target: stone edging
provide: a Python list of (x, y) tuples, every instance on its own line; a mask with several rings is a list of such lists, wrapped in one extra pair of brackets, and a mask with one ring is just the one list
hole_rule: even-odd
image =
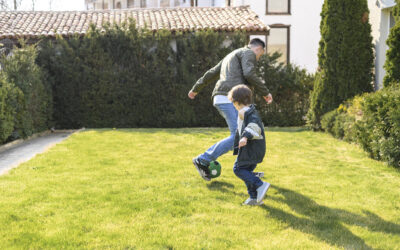
[(3, 152), (9, 149), (28, 141), (36, 138), (48, 135), (52, 133), (71, 133), (80, 132), (86, 129), (84, 128), (82, 128), (78, 130), (46, 130), (46, 131), (34, 134), (25, 139), (19, 139), (0, 146), (0, 152)]

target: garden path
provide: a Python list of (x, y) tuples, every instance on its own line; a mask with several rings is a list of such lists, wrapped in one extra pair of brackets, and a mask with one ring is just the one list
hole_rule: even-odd
[(7, 171), (32, 158), (37, 154), (42, 153), (51, 147), (60, 142), (66, 139), (72, 132), (55, 132), (37, 138), (31, 139), (25, 141), (0, 152), (0, 175), (6, 173)]

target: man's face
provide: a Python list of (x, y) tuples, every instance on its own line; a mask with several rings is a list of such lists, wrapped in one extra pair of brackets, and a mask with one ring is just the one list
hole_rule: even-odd
[(257, 46), (259, 47), (255, 47), (253, 51), (254, 51), (256, 55), (256, 59), (258, 62), (260, 58), (264, 53), (265, 55), (265, 49), (261, 46)]

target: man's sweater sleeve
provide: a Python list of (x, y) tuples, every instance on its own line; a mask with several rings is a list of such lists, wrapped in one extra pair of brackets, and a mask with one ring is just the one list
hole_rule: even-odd
[(221, 69), (222, 61), (222, 59), (218, 64), (206, 72), (196, 83), (192, 88), (191, 91), (197, 93), (199, 92), (205, 87), (211, 83), (216, 81), (219, 77)]
[(256, 74), (256, 56), (253, 51), (249, 50), (245, 51), (241, 59), (241, 63), (244, 77), (249, 84), (250, 85), (255, 88), (258, 93), (263, 96), (266, 96), (270, 93), (263, 80), (259, 78)]

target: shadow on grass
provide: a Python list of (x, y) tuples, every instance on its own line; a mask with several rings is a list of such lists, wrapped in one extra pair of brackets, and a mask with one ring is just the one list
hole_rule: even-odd
[(242, 196), (243, 195), (232, 190), (235, 186), (233, 184), (221, 181), (212, 181), (212, 182), (207, 184), (207, 188), (212, 191), (219, 191), (223, 193), (230, 193), (234, 195)]
[(300, 217), (268, 205), (261, 206), (268, 212), (268, 217), (277, 219), (285, 223), (292, 228), (303, 232), (307, 234), (311, 234), (332, 245), (346, 248), (367, 249), (373, 249), (365, 243), (363, 239), (355, 235), (343, 225), (349, 225), (362, 227), (370, 231), (399, 235), (400, 233), (400, 225), (386, 221), (374, 213), (367, 211), (363, 211), (363, 215), (356, 214), (342, 209), (331, 208), (318, 204), (311, 199), (301, 194), (291, 190), (282, 188), (276, 186), (272, 186), (282, 197), (272, 197), (268, 196), (267, 199), (271, 199), (285, 204), (289, 206), (291, 210), (301, 215)]
[[(316, 237), (321, 240), (333, 246), (355, 249), (372, 249), (372, 247), (368, 246), (363, 239), (351, 232), (345, 225), (361, 227), (373, 232), (378, 232), (396, 235), (400, 235), (400, 225), (384, 220), (376, 214), (366, 210), (361, 215), (344, 210), (320, 205), (311, 199), (295, 191), (272, 185), (271, 188), (278, 191), (277, 195), (271, 196), (266, 196), (265, 204), (260, 206), (268, 212), (268, 217), (273, 218), (285, 223), (291, 228)], [(242, 195), (233, 191), (234, 185), (226, 182), (216, 181), (207, 184), (207, 188), (212, 191), (219, 191), (223, 193), (230, 193), (236, 195)], [(280, 209), (267, 205), (269, 199), (286, 205), (294, 212), (300, 215), (300, 217)]]

